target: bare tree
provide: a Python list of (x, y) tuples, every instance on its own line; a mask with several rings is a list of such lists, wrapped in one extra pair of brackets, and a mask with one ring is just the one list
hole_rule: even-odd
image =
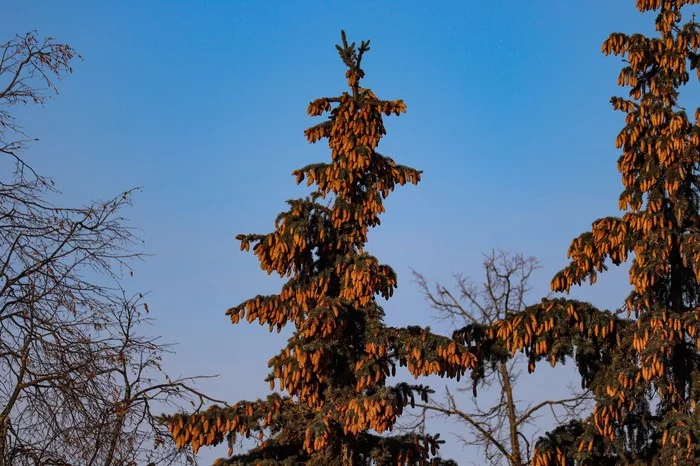
[(69, 46), (28, 34), (0, 45), (0, 153), (9, 156), (0, 162), (15, 167), (0, 174), (0, 465), (73, 465), (186, 464), (196, 462), (190, 450), (176, 448), (164, 426), (160, 425), (153, 409), (184, 409), (183, 402), (191, 402), (197, 410), (212, 399), (192, 387), (198, 377), (171, 379), (161, 371), (160, 361), (170, 347), (144, 334), (148, 309), (140, 294), (131, 296), (123, 289), (123, 280), (141, 254), (132, 250), (140, 243), (120, 213), (130, 202), (131, 190), (112, 199), (77, 208), (56, 206), (47, 199), (59, 196), (50, 179), (39, 176), (21, 156), (29, 140), (11, 114), (12, 105), (44, 102), (61, 74), (70, 71), (69, 63), (76, 55)]
[[(537, 430), (532, 428), (536, 419), (546, 408), (560, 421), (575, 417), (584, 409), (589, 398), (588, 392), (572, 392), (572, 396), (562, 399), (523, 402), (516, 397), (516, 384), (522, 368), (528, 364), (521, 354), (510, 355), (502, 348), (503, 358), (488, 366), (478, 380), (490, 395), (498, 394), (492, 402), (481, 403), (477, 400), (476, 387), (458, 388), (458, 392), (468, 392), (468, 398), (466, 402), (446, 387), (444, 400), (440, 401), (432, 400), (426, 404), (416, 404), (424, 410), (423, 417), (417, 418), (419, 423), (425, 422), (425, 412), (432, 412), (442, 416), (453, 416), (466, 426), (471, 435), (460, 435), (460, 439), (464, 444), (481, 448), (488, 464), (518, 466), (529, 464), (532, 457), (533, 442), (537, 437)], [(476, 283), (460, 275), (455, 275), (456, 290), (452, 291), (438, 283), (432, 288), (425, 277), (417, 272), (413, 272), (415, 279), (439, 320), (446, 321), (455, 329), (469, 325), (487, 327), (525, 309), (531, 275), (538, 267), (537, 259), (499, 250), (485, 256), (483, 264), (485, 275), (483, 283)]]
[(39, 39), (34, 32), (21, 35), (0, 45), (0, 154), (9, 155), (17, 165), (18, 175), (24, 175), (26, 170), (40, 181), (46, 181), (35, 173), (20, 155), (20, 151), (24, 149), (30, 140), (16, 122), (11, 112), (13, 106), (30, 103), (43, 104), (54, 93), (59, 93), (54, 81), (59, 80), (62, 73), (71, 72), (70, 62), (76, 57), (76, 53), (69, 45), (54, 42), (51, 38)]

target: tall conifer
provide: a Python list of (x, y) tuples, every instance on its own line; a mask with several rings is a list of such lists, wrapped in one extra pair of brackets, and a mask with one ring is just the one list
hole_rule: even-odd
[(594, 411), (588, 418), (557, 427), (537, 443), (533, 465), (698, 465), (700, 456), (700, 418), (697, 405), (700, 397), (700, 181), (698, 170), (700, 162), (700, 108), (691, 119), (679, 100), (679, 90), (691, 80), (690, 69), (700, 78), (700, 27), (693, 17), (683, 19), (681, 10), (699, 0), (636, 0), (639, 12), (655, 12), (657, 37), (614, 33), (603, 43), (603, 53), (624, 56), (625, 62), (617, 83), (630, 89), (628, 98), (614, 97), (611, 101), (614, 109), (625, 113), (625, 124), (616, 141), (622, 152), (618, 162), (624, 188), (618, 203), (624, 215), (595, 220), (591, 230), (574, 239), (569, 249), (570, 264), (553, 278), (552, 290), (566, 292), (585, 281), (593, 283), (610, 262), (617, 265), (631, 259), (630, 275), (631, 293), (617, 312), (601, 311), (586, 303), (565, 299), (547, 300), (485, 330), (482, 344), (504, 344), (509, 352), (522, 351), (529, 355), (531, 371), (539, 359), (549, 359), (553, 365), (573, 355), (585, 387), (589, 387), (595, 395)]
[[(624, 216), (604, 218), (593, 223), (592, 230), (574, 239), (569, 251), (572, 263), (556, 276), (552, 284), (555, 291), (565, 291), (586, 279), (594, 282), (598, 272), (604, 270), (606, 260), (618, 265), (632, 256), (629, 276), (633, 288), (623, 307), (630, 320), (619, 331), (615, 342), (604, 350), (604, 363), (589, 374), (590, 384), (597, 388), (597, 401), (593, 414), (583, 426), (577, 450), (595, 450), (619, 464), (697, 464), (700, 456), (700, 419), (695, 408), (700, 396), (700, 214), (699, 209), (700, 109), (696, 110), (693, 122), (679, 102), (679, 89), (690, 81), (689, 69), (697, 68), (700, 28), (693, 19), (683, 22), (681, 9), (698, 0), (636, 0), (639, 12), (656, 11), (657, 37), (613, 33), (603, 44), (602, 53), (624, 56), (626, 64), (618, 77), (618, 85), (630, 87), (629, 98), (615, 97), (611, 100), (614, 109), (626, 113), (625, 124), (615, 143), (623, 152), (617, 162), (624, 188), (618, 201)], [(572, 457), (587, 458), (587, 452)]]
[[(370, 41), (349, 45), (343, 32), (341, 44), (336, 47), (345, 66), (349, 90), (336, 97), (319, 98), (309, 103), (308, 114), (315, 117), (330, 112), (329, 119), (304, 131), (311, 144), (326, 138), (331, 150), (331, 162), (310, 165), (293, 172), (298, 184), (305, 180), (316, 187), (309, 197), (287, 201), (290, 209), (276, 217), (274, 232), (267, 234), (238, 235), (242, 251), (252, 247), (264, 271), (289, 278), (279, 294), (254, 297), (227, 311), (233, 324), (242, 319), (268, 326), (271, 331), (292, 323), (295, 331), (284, 349), (270, 360), (269, 386), (286, 391), (288, 396), (275, 392), (266, 399), (251, 402), (241, 401), (230, 407), (214, 407), (203, 413), (168, 417), (170, 431), (179, 445), (190, 444), (195, 451), (203, 445), (214, 445), (227, 439), (232, 446), (238, 436), (259, 436), (260, 446), (220, 461), (224, 464), (394, 465), (427, 464), (440, 442), (437, 437), (416, 435), (386, 436), (376, 435), (391, 430), (404, 408), (417, 396), (425, 400), (430, 390), (425, 386), (405, 384), (387, 385), (387, 377), (394, 375), (397, 366), (406, 366), (414, 376), (436, 374), (457, 378), (478, 359), (463, 346), (419, 327), (391, 328), (383, 324), (384, 312), (375, 299), (378, 294), (388, 300), (397, 284), (396, 273), (364, 250), (369, 229), (380, 224), (379, 215), (384, 211), (383, 200), (398, 185), (419, 183), (421, 171), (399, 164), (375, 151), (385, 132), (382, 115), (405, 113), (406, 106), (402, 100), (381, 100), (369, 89), (359, 86), (365, 72), (360, 67)], [(448, 464), (433, 457), (432, 464)]]

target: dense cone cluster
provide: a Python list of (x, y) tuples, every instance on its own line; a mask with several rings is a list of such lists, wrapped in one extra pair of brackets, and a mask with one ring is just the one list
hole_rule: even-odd
[[(624, 56), (626, 65), (620, 73), (618, 84), (630, 88), (629, 98), (612, 98), (613, 109), (625, 112), (625, 124), (616, 141), (622, 152), (618, 162), (624, 188), (620, 198), (621, 218), (606, 217), (593, 223), (592, 230), (574, 239), (569, 250), (570, 265), (553, 278), (553, 291), (566, 291), (588, 279), (593, 283), (609, 261), (617, 265), (632, 257), (629, 275), (633, 290), (616, 316), (590, 309), (583, 313), (568, 340), (556, 342), (568, 352), (573, 347), (584, 384), (594, 392), (596, 404), (590, 418), (558, 428), (538, 443), (534, 462), (535, 466), (559, 464), (573, 465), (634, 464), (697, 465), (700, 457), (700, 418), (695, 407), (700, 397), (700, 237), (698, 162), (700, 145), (699, 108), (691, 119), (679, 102), (679, 88), (690, 81), (690, 69), (700, 78), (699, 62), (700, 26), (693, 20), (683, 22), (682, 9), (698, 0), (636, 0), (640, 12), (655, 11), (658, 37), (614, 33), (603, 43), (602, 53)], [(557, 316), (553, 328), (562, 328)], [(556, 350), (550, 357), (562, 356)]]
[(629, 98), (614, 97), (611, 101), (614, 109), (626, 113), (625, 124), (616, 141), (622, 152), (618, 162), (624, 188), (618, 204), (625, 215), (595, 220), (591, 230), (574, 239), (569, 250), (570, 264), (553, 278), (552, 290), (564, 293), (587, 280), (593, 283), (610, 262), (617, 266), (631, 258), (630, 281), (633, 289), (618, 312), (600, 311), (589, 304), (566, 299), (546, 300), (489, 327), (473, 325), (456, 332), (453, 338), (478, 357), (471, 376), (478, 383), (486, 364), (505, 360), (520, 351), (529, 357), (529, 371), (534, 371), (539, 360), (546, 360), (552, 364), (574, 357), (580, 374), (582, 387), (589, 388), (596, 400), (590, 417), (559, 426), (537, 442), (532, 465), (696, 465), (700, 463), (700, 419), (696, 406), (700, 398), (700, 210), (698, 166), (700, 162), (700, 108), (691, 119), (679, 101), (679, 88), (690, 81), (690, 71), (700, 79), (700, 27), (693, 18), (683, 23), (682, 10), (699, 0), (636, 0), (640, 12), (656, 12), (656, 29), (660, 37), (614, 33), (603, 43), (603, 53), (623, 56), (626, 63), (617, 83), (630, 88)]
[(216, 407), (195, 415), (176, 415), (168, 418), (170, 430), (179, 445), (190, 444), (195, 451), (203, 445), (214, 445), (227, 439), (231, 446), (239, 436), (260, 438), (257, 448), (222, 460), (221, 464), (257, 464), (380, 465), (447, 464), (433, 457), (440, 442), (437, 437), (412, 435), (393, 436), (377, 435), (392, 429), (399, 415), (418, 397), (425, 400), (429, 392), (427, 387), (402, 383), (388, 387), (387, 378), (403, 365), (415, 376), (436, 374), (456, 378), (477, 364), (477, 358), (466, 346), (418, 327), (390, 328), (383, 323), (383, 311), (376, 301), (377, 294), (388, 300), (397, 284), (396, 272), (364, 251), (368, 230), (380, 223), (379, 216), (384, 210), (383, 201), (396, 186), (420, 181), (420, 171), (399, 164), (375, 151), (384, 133), (383, 115), (398, 115), (407, 109), (402, 100), (381, 100), (370, 90), (359, 86), (364, 73), (360, 66), (363, 55), (369, 48), (369, 42), (348, 44), (343, 34), (343, 44), (337, 47), (347, 68), (346, 77), (350, 90), (337, 97), (316, 99), (309, 104), (308, 114), (315, 117), (330, 112), (329, 119), (304, 131), (310, 143), (327, 139), (331, 152), (331, 162), (310, 165), (293, 172), (298, 182), (316, 186), (310, 197), (288, 201), (289, 209), (278, 216), (273, 233), (262, 235), (238, 235), (242, 251), (252, 248), (263, 270), (289, 278), (279, 294), (254, 297), (227, 311), (234, 324), (242, 319), (268, 326), (271, 331), (292, 323), (295, 329), (286, 347), (269, 361), (271, 389), (279, 388), (289, 395), (273, 394), (265, 400), (238, 403), (230, 407)]

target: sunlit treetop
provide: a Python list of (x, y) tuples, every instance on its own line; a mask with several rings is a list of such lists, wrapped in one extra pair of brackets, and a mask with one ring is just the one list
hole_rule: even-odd
[(376, 435), (391, 430), (407, 405), (413, 404), (416, 396), (425, 400), (430, 390), (426, 387), (401, 383), (391, 386), (386, 383), (398, 366), (406, 366), (414, 376), (436, 374), (457, 378), (476, 363), (476, 357), (463, 346), (420, 327), (390, 328), (383, 323), (384, 314), (375, 297), (391, 298), (398, 281), (395, 272), (364, 250), (369, 228), (379, 225), (384, 208), (383, 201), (398, 185), (419, 183), (421, 171), (396, 164), (393, 159), (376, 152), (381, 138), (386, 134), (382, 117), (407, 111), (403, 100), (382, 100), (360, 83), (365, 76), (361, 66), (370, 42), (348, 43), (344, 33), (338, 51), (347, 69), (345, 76), (350, 89), (336, 97), (324, 97), (311, 101), (307, 111), (310, 116), (328, 115), (327, 120), (307, 129), (304, 133), (311, 144), (326, 139), (332, 155), (329, 162), (312, 164), (292, 172), (298, 184), (305, 180), (313, 190), (309, 197), (287, 201), (290, 209), (278, 215), (273, 233), (238, 235), (242, 251), (252, 248), (263, 270), (288, 278), (279, 294), (254, 297), (226, 311), (234, 324), (243, 319), (279, 330), (291, 323), (295, 329), (285, 348), (268, 362), (270, 387), (287, 393), (286, 397), (275, 393), (266, 400), (238, 403), (231, 407), (217, 407), (205, 413), (169, 417), (172, 433), (180, 445), (214, 445), (226, 439), (233, 445), (237, 435), (260, 437), (259, 447), (223, 461), (232, 464), (275, 464), (283, 459), (307, 464), (356, 465), (370, 460), (377, 464), (416, 464), (434, 455), (439, 444), (437, 437), (412, 434), (397, 436)]

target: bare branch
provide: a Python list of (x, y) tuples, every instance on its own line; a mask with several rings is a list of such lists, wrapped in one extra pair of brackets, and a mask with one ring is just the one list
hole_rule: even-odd
[(506, 457), (510, 457), (510, 454), (507, 448), (495, 437), (493, 432), (484, 428), (482, 424), (476, 420), (469, 414), (463, 411), (456, 409), (451, 409), (429, 404), (416, 403), (416, 407), (429, 411), (435, 411), (450, 416), (454, 415), (466, 422), (486, 439)]
[[(495, 390), (499, 397), (483, 406), (472, 393), (472, 387), (458, 388), (458, 392), (470, 392), (470, 397), (466, 406), (459, 406), (453, 394), (446, 387), (445, 402), (431, 400), (427, 403), (419, 405), (424, 411), (431, 411), (448, 416), (456, 416), (467, 425), (472, 437), (461, 436), (463, 443), (481, 448), (486, 462), (498, 466), (505, 461), (512, 466), (521, 466), (530, 462), (536, 432), (522, 430), (527, 425), (531, 425), (542, 408), (549, 407), (552, 411), (553, 417), (559, 421), (573, 419), (581, 414), (590, 398), (588, 392), (572, 394), (570, 398), (542, 401), (526, 406), (516, 398), (517, 382), (523, 362), (522, 358), (515, 355), (508, 361), (495, 361), (485, 368), (479, 383)], [(485, 255), (483, 264), (484, 278), (483, 283), (476, 283), (458, 274), (454, 275), (458, 294), (437, 283), (432, 291), (425, 276), (413, 271), (415, 279), (429, 304), (441, 320), (448, 320), (457, 328), (469, 325), (489, 326), (500, 320), (518, 313), (526, 308), (531, 276), (538, 267), (537, 259), (498, 250)]]
[(10, 113), (11, 106), (28, 103), (42, 104), (48, 97), (47, 90), (57, 92), (54, 82), (64, 72), (70, 72), (69, 62), (75, 55), (71, 47), (29, 33), (0, 45), (0, 154), (9, 155), (16, 171), (1, 171), (0, 183), (0, 464), (26, 466), (38, 464), (57, 465), (195, 464), (196, 460), (190, 449), (178, 449), (153, 410), (183, 410), (187, 402), (200, 409), (213, 402), (224, 403), (206, 395), (194, 385), (201, 377), (185, 377), (172, 380), (161, 370), (161, 360), (171, 347), (141, 333), (142, 327), (151, 323), (141, 294), (128, 295), (123, 288), (124, 277), (132, 274), (132, 263), (143, 258), (134, 229), (126, 225), (121, 212), (131, 204), (132, 189), (106, 201), (99, 201), (77, 208), (56, 206), (46, 200), (57, 193), (50, 180), (35, 173), (20, 156), (27, 140)]
[(553, 409), (554, 407), (559, 406), (564, 407), (568, 413), (582, 406), (587, 401), (592, 399), (592, 396), (588, 390), (586, 392), (570, 398), (555, 400), (546, 400), (538, 403), (521, 414), (517, 421), (517, 426), (531, 419), (537, 411), (545, 407), (549, 407), (552, 411), (553, 415), (556, 419), (557, 415)]

